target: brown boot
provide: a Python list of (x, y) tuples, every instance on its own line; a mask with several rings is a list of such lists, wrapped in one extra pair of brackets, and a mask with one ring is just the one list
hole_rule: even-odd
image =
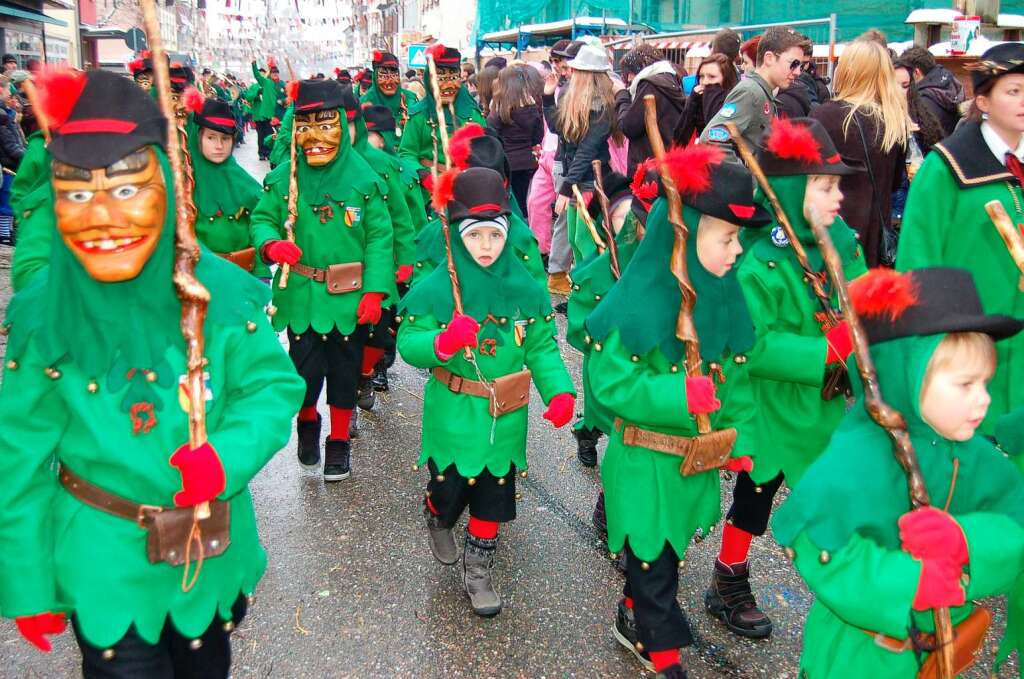
[(568, 274), (563, 272), (549, 274), (548, 283), (548, 289), (551, 294), (567, 296), (571, 293), (571, 283)]
[(706, 611), (720, 619), (734, 634), (748, 638), (768, 638), (772, 631), (772, 623), (766, 614), (759, 609), (749, 583), (749, 562), (727, 565), (716, 559), (713, 581), (705, 596)]

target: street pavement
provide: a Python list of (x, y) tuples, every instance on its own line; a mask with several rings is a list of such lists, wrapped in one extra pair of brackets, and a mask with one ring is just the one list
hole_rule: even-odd
[[(473, 615), (461, 586), (461, 565), (443, 566), (431, 557), (420, 512), (426, 472), (411, 468), (417, 457), (425, 373), (399, 362), (391, 372), (391, 392), (379, 396), (376, 408), (360, 417), (361, 435), (354, 443), (352, 478), (325, 486), (319, 474), (299, 468), (291, 441), (251, 483), (262, 541), (269, 555), (269, 567), (256, 592), (253, 607), (234, 635), (234, 678), (324, 677), (521, 678), (650, 676), (611, 637), (610, 630), (623, 582), (590, 523), (599, 484), (598, 472), (581, 467), (575, 458), (575, 443), (568, 429), (555, 430), (540, 416), (543, 409), (536, 396), (530, 407), (529, 477), (517, 480), (521, 497), (517, 521), (503, 525), (494, 574), (505, 608), (497, 618), (483, 619)], [(691, 546), (680, 574), (680, 604), (691, 620), (697, 643), (683, 653), (691, 678), (797, 678), (802, 625), (812, 598), (770, 534), (755, 541), (752, 550), (755, 593), (776, 627), (769, 641), (739, 640), (703, 611), (703, 598), (719, 543), (717, 530), (710, 538)], [(69, 677), (78, 674), (79, 655), (70, 632), (56, 638), (52, 654), (41, 654), (20, 639), (11, 621), (0, 623), (0, 677)], [(995, 644), (1006, 620), (1002, 602), (993, 602), (996, 623), (981, 664), (965, 676), (988, 677)], [(261, 178), (268, 167), (257, 160), (254, 133), (237, 155), (252, 174)], [(5, 306), (10, 296), (10, 249), (0, 246), (0, 305)], [(580, 385), (580, 354), (565, 344), (562, 351), (576, 384)], [(731, 482), (723, 486), (723, 513), (731, 493)], [(1002, 676), (1015, 676), (1016, 665), (1003, 670)], [(326, 421), (327, 407), (322, 401), (319, 408)], [(564, 317), (557, 317), (564, 336)]]

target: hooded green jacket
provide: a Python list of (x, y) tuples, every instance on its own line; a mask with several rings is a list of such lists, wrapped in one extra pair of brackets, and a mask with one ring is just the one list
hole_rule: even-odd
[(270, 78), (260, 73), (257, 63), (253, 62), (252, 71), (255, 81), (242, 95), (252, 104), (252, 116), (255, 121), (267, 121), (278, 115), (277, 108), (277, 100), (284, 96), (284, 83), (280, 81), (276, 83)]
[(49, 181), (51, 159), (45, 145), (45, 140), (41, 131), (37, 131), (30, 135), (26, 141), (26, 149), (11, 186), (10, 203), (17, 218), (22, 218), (22, 209), (19, 204), (22, 199), (41, 184)]
[[(400, 155), (422, 165), (421, 161), (434, 162), (434, 134), (437, 129), (436, 111), (433, 97), (429, 93), (426, 97), (415, 104), (410, 111), (410, 118), (402, 134), (400, 144)], [(463, 84), (454, 102), (454, 121), (450, 108), (443, 108), (449, 138), (458, 129), (467, 123), (474, 122), (486, 127), (486, 122), (482, 115), (476, 102)], [(437, 149), (437, 163), (442, 167), (445, 162), (445, 155), (440, 133), (437, 133), (436, 143)]]
[[(397, 130), (401, 130), (403, 126), (402, 113), (402, 106), (405, 105), (406, 116), (410, 115), (413, 107), (419, 100), (414, 92), (400, 87), (394, 95), (386, 96), (377, 88), (377, 71), (373, 70), (373, 86), (359, 99), (362, 104), (378, 105), (387, 107), (391, 112), (395, 120)], [(397, 137), (402, 136), (399, 132)]]
[[(815, 597), (804, 628), (801, 670), (808, 679), (875, 677), (883, 679), (914, 679), (919, 667), (913, 652), (894, 653), (878, 646), (866, 630), (906, 640), (912, 626), (926, 632), (935, 631), (931, 613), (911, 610), (921, 574), (921, 563), (901, 548), (898, 519), (911, 509), (905, 474), (895, 459), (887, 433), (869, 418), (861, 395), (845, 416), (823, 455), (813, 464), (776, 513), (772, 526), (776, 540), (795, 551), (794, 564)], [(883, 398), (905, 416), (927, 489), (936, 506), (945, 506), (963, 530), (970, 555), (963, 579), (967, 604), (950, 610), (954, 625), (964, 620), (974, 607), (972, 600), (1007, 593), (1024, 570), (1024, 480), (1012, 464), (979, 433), (966, 442), (953, 442), (938, 435), (921, 417), (919, 397), (929, 361), (944, 334), (893, 340), (871, 346)]]
[(294, 106), (289, 105), (281, 119), (281, 123), (276, 134), (269, 159), (271, 167), (275, 168), (279, 165), (290, 160), (290, 146), (293, 126), (294, 110)]

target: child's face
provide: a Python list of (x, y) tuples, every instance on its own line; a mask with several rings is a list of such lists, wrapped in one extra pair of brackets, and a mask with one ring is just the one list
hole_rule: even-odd
[(953, 361), (932, 371), (927, 384), (922, 392), (920, 404), (922, 417), (941, 437), (954, 441), (966, 441), (971, 438), (984, 419), (991, 401), (986, 385), (994, 373), (993, 368), (977, 356), (967, 360)]
[(822, 225), (827, 227), (832, 225), (839, 213), (843, 195), (839, 188), (839, 177), (832, 175), (812, 175), (808, 177), (805, 193), (803, 211), (804, 217), (809, 223)]
[(484, 268), (489, 267), (501, 255), (506, 243), (506, 238), (504, 232), (497, 228), (488, 226), (473, 229), (462, 235), (462, 239), (467, 249), (477, 263)]
[(370, 132), (368, 136), (368, 141), (371, 146), (378, 149), (384, 149), (385, 145), (385, 141), (383, 137), (380, 133), (374, 132)]
[(204, 127), (201, 132), (200, 139), (200, 149), (203, 156), (212, 163), (219, 164), (223, 163), (231, 155), (233, 148), (233, 136)]
[(707, 271), (720, 278), (726, 275), (732, 268), (743, 249), (738, 239), (739, 226), (708, 215), (702, 215), (698, 227), (696, 244), (698, 260)]

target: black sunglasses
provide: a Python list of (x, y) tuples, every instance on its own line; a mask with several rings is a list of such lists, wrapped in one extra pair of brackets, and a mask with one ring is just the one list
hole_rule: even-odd
[(790, 71), (802, 69), (802, 60), (798, 59), (794, 59), (789, 65), (789, 69)]

